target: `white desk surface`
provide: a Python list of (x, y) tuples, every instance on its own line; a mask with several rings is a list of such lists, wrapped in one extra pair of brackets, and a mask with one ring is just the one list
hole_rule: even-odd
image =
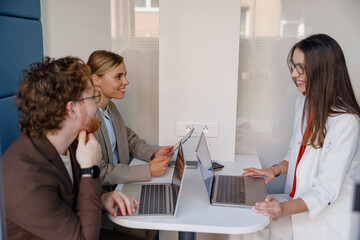
[[(162, 230), (191, 232), (199, 232), (225, 234), (244, 234), (254, 232), (262, 229), (269, 224), (269, 218), (254, 212), (251, 209), (243, 208), (212, 206), (209, 201), (199, 168), (195, 169), (185, 169), (182, 191), (179, 197), (177, 213), (176, 218), (133, 218), (115, 217), (108, 215), (111, 220), (117, 224), (127, 227), (133, 228)], [(216, 174), (239, 175), (243, 173), (243, 168), (250, 167), (262, 168), (260, 162), (256, 155), (236, 155), (235, 162), (218, 162), (225, 166), (223, 170), (216, 172)], [(151, 183), (162, 182), (171, 182), (173, 168), (168, 168), (164, 176), (151, 179)], [(135, 160), (134, 164), (139, 164), (143, 161)], [(117, 189), (121, 189), (122, 185), (118, 185)]]

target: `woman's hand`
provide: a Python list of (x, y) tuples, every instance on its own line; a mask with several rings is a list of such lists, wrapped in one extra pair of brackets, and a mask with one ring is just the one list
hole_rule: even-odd
[(247, 171), (242, 175), (245, 176), (262, 176), (266, 177), (265, 181), (266, 185), (268, 183), (275, 178), (276, 173), (274, 169), (276, 167), (272, 167), (270, 168), (262, 169), (250, 168), (246, 168), (242, 170)]
[(164, 156), (160, 157), (158, 157), (153, 159), (149, 164), (150, 168), (150, 172), (151, 176), (159, 176), (163, 175), (171, 159), (171, 156), (167, 158)]
[(155, 158), (164, 156), (168, 156), (172, 151), (173, 150), (173, 146), (163, 146), (165, 147), (161, 147), (154, 155)]
[(252, 210), (257, 213), (262, 214), (270, 218), (275, 221), (279, 219), (279, 218), (283, 216), (283, 210), (282, 205), (278, 200), (273, 197), (269, 195), (267, 195), (264, 202), (259, 202), (255, 204), (256, 205), (252, 207)]
[(134, 198), (125, 194), (121, 191), (119, 190), (115, 190), (115, 191), (102, 194), (101, 201), (103, 208), (107, 210), (112, 216), (116, 217), (118, 214), (118, 209), (122, 213), (120, 214), (124, 216), (133, 214), (135, 211), (135, 207), (140, 203), (134, 199), (136, 198)]

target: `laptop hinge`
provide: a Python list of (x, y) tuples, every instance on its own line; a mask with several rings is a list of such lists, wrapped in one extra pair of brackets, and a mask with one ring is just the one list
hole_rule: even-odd
[(174, 200), (172, 183), (169, 187), (168, 185), (169, 190), (168, 193), (169, 191), (169, 195), (170, 209), (170, 213), (173, 214), (174, 214)]
[(214, 190), (216, 186), (215, 187), (216, 183), (216, 177), (214, 174), (213, 179), (213, 181), (211, 189), (210, 200), (211, 204), (212, 203), (213, 195), (215, 191), (216, 190)]

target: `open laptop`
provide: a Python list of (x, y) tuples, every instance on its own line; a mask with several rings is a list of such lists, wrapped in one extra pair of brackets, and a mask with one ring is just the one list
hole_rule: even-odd
[(183, 180), (184, 166), (184, 157), (183, 150), (181, 142), (180, 144), (176, 158), (176, 162), (173, 174), (171, 183), (167, 183), (129, 184), (124, 184), (123, 191), (126, 195), (133, 196), (140, 203), (136, 210), (135, 214), (128, 216), (121, 216), (124, 217), (130, 218), (133, 217), (142, 217), (140, 218), (149, 217), (155, 218), (160, 217), (176, 217), (177, 203), (181, 190)]
[(204, 133), (202, 133), (196, 150), (196, 154), (199, 164), (200, 169), (206, 188), (209, 199), (212, 205), (242, 207), (249, 207), (254, 206), (256, 202), (263, 202), (267, 194), (266, 185), (263, 177), (247, 177), (241, 176), (219, 175), (214, 174), (209, 151), (206, 141)]
[(174, 145), (172, 151), (166, 156), (169, 157), (179, 148), (180, 144), (183, 145), (191, 136), (195, 129), (196, 128), (193, 128), (185, 135)]

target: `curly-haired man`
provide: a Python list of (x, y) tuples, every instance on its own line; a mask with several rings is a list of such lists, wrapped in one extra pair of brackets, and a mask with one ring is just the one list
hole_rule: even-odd
[(101, 158), (101, 148), (92, 134), (99, 126), (96, 116), (97, 106), (101, 96), (91, 87), (89, 67), (81, 60), (74, 57), (55, 59), (45, 58), (43, 62), (34, 64), (27, 70), (18, 90), (16, 103), (18, 107), (20, 120), (20, 127), (23, 134), (17, 138), (4, 154), (3, 161), (7, 232), (8, 239), (98, 239), (100, 230), (102, 207), (109, 211), (113, 216), (117, 214), (114, 206), (118, 205), (123, 214), (134, 212), (134, 200), (119, 191), (112, 192), (101, 195), (101, 190), (98, 165)]

